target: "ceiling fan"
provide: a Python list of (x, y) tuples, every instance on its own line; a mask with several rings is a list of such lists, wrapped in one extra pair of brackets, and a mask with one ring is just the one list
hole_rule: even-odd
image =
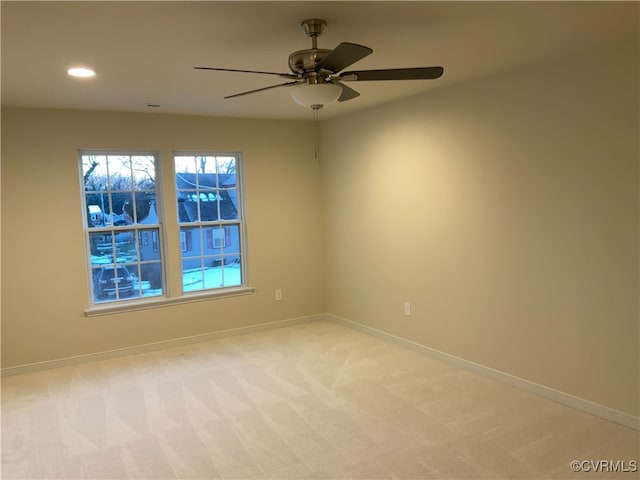
[(436, 79), (443, 75), (444, 70), (441, 66), (351, 71), (342, 70), (372, 53), (372, 49), (358, 44), (342, 42), (333, 50), (317, 48), (317, 37), (321, 35), (326, 24), (326, 20), (316, 19), (309, 19), (301, 22), (301, 26), (312, 41), (312, 48), (293, 52), (289, 57), (289, 66), (292, 73), (284, 73), (211, 67), (193, 67), (196, 69), (274, 75), (291, 81), (226, 96), (225, 99), (242, 96), (280, 87), (294, 87), (291, 91), (291, 96), (298, 104), (317, 110), (335, 101), (342, 102), (358, 97), (360, 93), (341, 82), (389, 80), (415, 80)]

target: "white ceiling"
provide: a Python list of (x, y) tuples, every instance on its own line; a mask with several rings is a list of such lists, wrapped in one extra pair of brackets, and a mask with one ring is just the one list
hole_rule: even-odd
[[(298, 25), (305, 18), (323, 18), (329, 23), (319, 41), (319, 47), (332, 49), (343, 40), (371, 47), (375, 52), (348, 69), (372, 69), (442, 65), (446, 71), (438, 81), (349, 82), (362, 96), (350, 101), (328, 106), (321, 111), (321, 117), (328, 118), (422, 92), (462, 82), (554, 56), (559, 57), (595, 44), (617, 40), (638, 33), (638, 2), (382, 2), (314, 1), (292, 2), (131, 1), (39, 2), (6, 0), (1, 2), (2, 106), (88, 109), (287, 119), (312, 119), (311, 111), (292, 102), (287, 86), (225, 101), (223, 96), (287, 81), (274, 76), (193, 70), (193, 65), (286, 72), (288, 55), (295, 50), (310, 48), (311, 42)], [(67, 77), (66, 69), (77, 64), (92, 66), (97, 72), (96, 78), (80, 80)], [(160, 104), (159, 108), (147, 108), (147, 103)]]

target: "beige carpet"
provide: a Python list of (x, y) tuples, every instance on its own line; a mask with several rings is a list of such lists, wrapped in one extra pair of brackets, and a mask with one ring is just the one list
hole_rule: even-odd
[(639, 433), (458, 368), (421, 354), (330, 322), (315, 322), (228, 338), (163, 351), (6, 378), (2, 382), (2, 479), (163, 479), (186, 478), (209, 479), (322, 479), (569, 478), (638, 478), (638, 473), (573, 473), (569, 465), (572, 460), (638, 460)]

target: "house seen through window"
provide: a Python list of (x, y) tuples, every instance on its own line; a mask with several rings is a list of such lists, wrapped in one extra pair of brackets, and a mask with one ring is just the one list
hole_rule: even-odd
[(220, 154), (200, 154), (176, 153), (174, 157), (178, 220), (180, 227), (180, 240), (183, 292), (193, 292), (243, 285), (243, 221), (239, 180), (240, 159), (238, 155)]
[(80, 157), (82, 178), (84, 189), (83, 201), (86, 213), (86, 229), (92, 298), (92, 304), (143, 297), (152, 297), (164, 294), (161, 222), (158, 215), (158, 199), (156, 175), (158, 157), (152, 153), (134, 153), (81, 152)]

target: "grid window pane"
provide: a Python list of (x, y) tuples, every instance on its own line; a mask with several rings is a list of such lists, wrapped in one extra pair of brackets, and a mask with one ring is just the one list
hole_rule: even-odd
[(134, 286), (136, 290), (136, 296), (147, 297), (163, 295), (163, 287), (162, 262), (151, 262), (149, 263), (144, 263), (139, 265), (139, 274), (134, 282)]
[(222, 220), (236, 220), (239, 218), (238, 199), (238, 193), (236, 188), (230, 189), (220, 190), (218, 194), (220, 200), (221, 207), (220, 212)]
[(125, 299), (123, 298), (129, 298), (134, 295), (133, 277), (129, 269), (124, 265), (111, 265), (92, 269), (93, 276), (94, 302)]
[(117, 230), (114, 234), (116, 258), (116, 263), (132, 263), (138, 261), (137, 246), (136, 242), (137, 234), (136, 230)]
[(131, 157), (128, 155), (109, 155), (107, 158), (107, 166), (109, 178), (109, 189), (114, 190), (128, 191), (132, 190), (132, 172)]
[(161, 261), (161, 253), (159, 247), (159, 237), (160, 233), (158, 228), (153, 229), (146, 229), (138, 231), (138, 247), (141, 257), (146, 261)]
[(203, 289), (203, 269), (201, 259), (197, 257), (197, 259), (184, 260), (182, 263), (183, 291), (187, 292), (192, 291), (198, 291)]
[(183, 272), (183, 292), (189, 292), (243, 285), (242, 238), (243, 225), (240, 188), (238, 180), (239, 158), (233, 155), (198, 154), (192, 155), (181, 153), (174, 156), (175, 177), (177, 197), (178, 222), (189, 227), (180, 227), (180, 240)]
[(163, 270), (160, 221), (158, 215), (156, 187), (156, 156), (152, 154), (137, 154), (98, 152), (83, 152), (80, 156), (80, 170), (84, 187), (83, 201), (86, 213), (88, 256), (91, 273), (92, 303), (96, 303), (159, 295), (164, 295)]
[(223, 250), (224, 254), (239, 254), (241, 250), (240, 249), (240, 229), (239, 225), (224, 225), (224, 245)]
[(236, 286), (242, 285), (243, 281), (242, 277), (241, 258), (238, 254), (238, 256), (225, 256), (223, 266), (223, 282), (225, 287)]
[(215, 194), (211, 193), (208, 195), (204, 193), (200, 193), (199, 197), (200, 217), (200, 221), (206, 222), (207, 221), (215, 221), (219, 219), (219, 203)]
[(90, 261), (91, 265), (101, 265), (112, 264), (114, 261), (114, 241), (112, 232), (98, 232), (94, 233), (89, 233), (90, 255)]
[(155, 190), (155, 160), (154, 156), (146, 155), (135, 155), (131, 157), (133, 182), (136, 190)]

